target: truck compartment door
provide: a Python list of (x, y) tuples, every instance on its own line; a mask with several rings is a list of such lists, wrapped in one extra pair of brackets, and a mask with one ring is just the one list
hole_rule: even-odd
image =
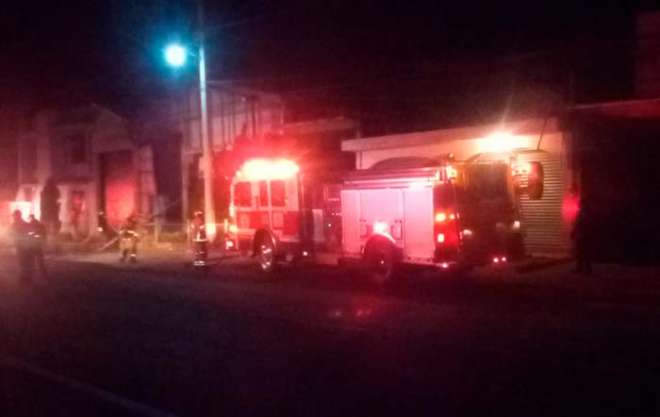
[(358, 190), (341, 190), (342, 222), (342, 251), (347, 254), (359, 255), (361, 242), (360, 231), (360, 195)]
[(433, 191), (431, 187), (426, 188), (414, 189), (412, 188), (404, 190), (404, 209), (405, 215), (403, 228), (404, 246), (404, 258), (414, 258), (433, 259), (434, 247), (433, 232), (434, 228), (433, 197)]

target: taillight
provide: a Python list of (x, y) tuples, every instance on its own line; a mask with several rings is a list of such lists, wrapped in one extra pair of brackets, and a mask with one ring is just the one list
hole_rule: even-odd
[(458, 217), (458, 214), (454, 212), (447, 212), (443, 211), (435, 213), (434, 218), (435, 222), (434, 224), (435, 240), (437, 244), (452, 245), (457, 245), (459, 242), (459, 234), (457, 221)]

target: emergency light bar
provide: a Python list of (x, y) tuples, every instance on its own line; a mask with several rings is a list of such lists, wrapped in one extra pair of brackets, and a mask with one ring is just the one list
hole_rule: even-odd
[(242, 179), (250, 181), (261, 180), (279, 180), (288, 179), (296, 175), (299, 171), (299, 166), (293, 161), (286, 159), (274, 159), (256, 158), (245, 161), (236, 175), (236, 176)]

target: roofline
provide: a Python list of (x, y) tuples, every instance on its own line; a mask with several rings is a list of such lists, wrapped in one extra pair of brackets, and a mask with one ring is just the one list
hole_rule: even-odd
[(584, 110), (600, 108), (605, 107), (611, 107), (625, 105), (646, 104), (655, 103), (660, 104), (660, 98), (648, 98), (646, 99), (642, 98), (640, 99), (621, 100), (592, 103), (577, 104), (572, 106), (571, 105), (571, 109), (578, 110)]
[(346, 140), (342, 141), (342, 151), (359, 151), (405, 147), (420, 146), (456, 140), (465, 140), (485, 137), (496, 131), (506, 131), (514, 134), (525, 135), (539, 134), (542, 130), (545, 134), (561, 132), (558, 117), (551, 117), (547, 118), (538, 118), (495, 124), (467, 126), (463, 127), (397, 134)]

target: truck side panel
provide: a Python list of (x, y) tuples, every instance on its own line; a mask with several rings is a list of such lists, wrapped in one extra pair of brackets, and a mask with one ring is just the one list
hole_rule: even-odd
[(342, 251), (347, 255), (359, 256), (361, 251), (360, 226), (360, 194), (359, 190), (341, 190), (342, 221)]
[(435, 245), (433, 237), (434, 216), (433, 207), (433, 189), (430, 187), (416, 189), (414, 188), (405, 189), (403, 193), (403, 201), (405, 217), (403, 226), (404, 248), (403, 254), (405, 260), (419, 260), (432, 261), (434, 253)]
[(377, 222), (384, 222), (390, 227), (397, 222), (401, 222), (403, 219), (402, 194), (401, 189), (389, 188), (383, 189), (366, 189), (360, 190), (361, 202), (360, 201), (361, 217), (367, 224), (370, 235), (373, 230), (373, 225)]

